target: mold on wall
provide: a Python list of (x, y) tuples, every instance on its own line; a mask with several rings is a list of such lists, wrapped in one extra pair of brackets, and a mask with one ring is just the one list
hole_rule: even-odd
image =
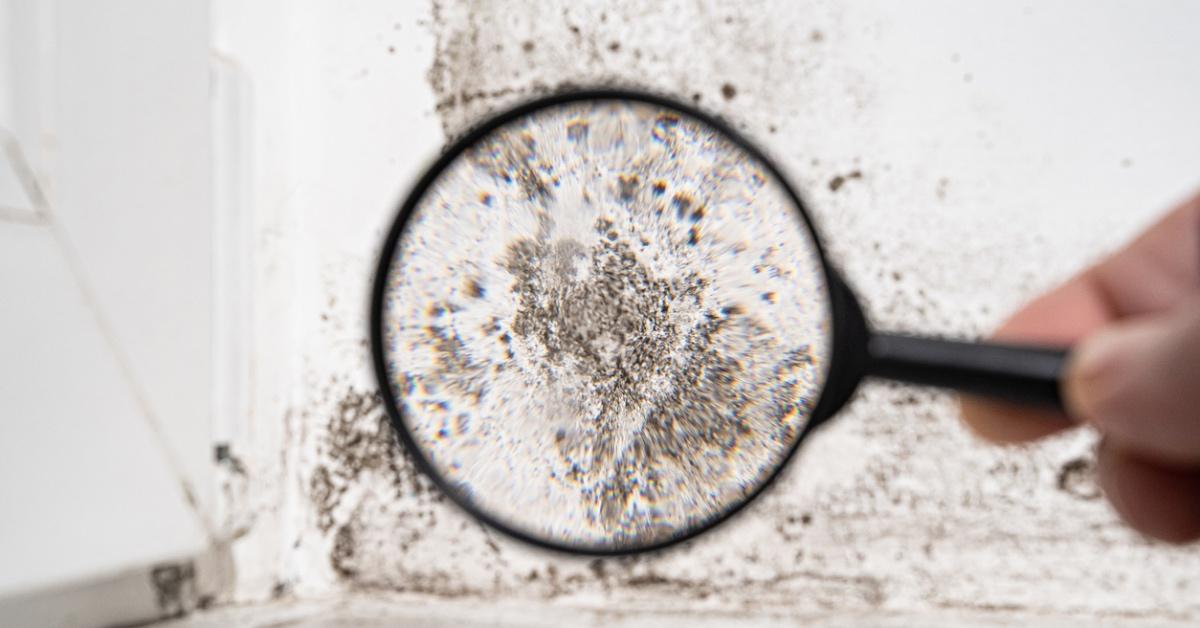
[[(302, 124), (335, 128), (351, 139), (324, 140), (331, 159), (299, 167), (310, 174), (383, 136), (390, 147), (358, 156), (361, 173), (338, 169), (339, 185), (357, 195), (340, 203), (331, 191), (283, 198), (283, 209), (306, 216), (277, 237), (297, 239), (293, 315), (298, 393), (272, 405), (285, 450), (246, 452), (246, 473), (276, 476), (280, 485), (242, 504), (266, 531), (246, 535), (242, 556), (268, 557), (254, 572), (272, 576), (274, 596), (305, 596), (351, 591), (416, 593), (472, 603), (518, 599), (537, 604), (599, 608), (619, 601), (625, 609), (821, 614), (974, 612), (1095, 618), (1189, 618), (1200, 614), (1200, 586), (1191, 575), (1198, 551), (1150, 544), (1123, 527), (1099, 495), (1094, 479), (1093, 434), (1078, 430), (1026, 448), (993, 448), (978, 442), (958, 423), (955, 400), (937, 392), (879, 383), (866, 384), (840, 418), (814, 434), (774, 487), (742, 514), (708, 534), (660, 553), (609, 559), (580, 558), (537, 551), (482, 526), (442, 497), (401, 452), (374, 389), (365, 340), (366, 297), (375, 252), (403, 186), (417, 171), (383, 166), (415, 151), (386, 113), (386, 97), (373, 106), (362, 99), (403, 93), (427, 100), (427, 123), (446, 140), (461, 135), (478, 117), (538, 94), (573, 85), (628, 85), (668, 93), (723, 116), (774, 155), (804, 193), (835, 260), (843, 267), (875, 323), (889, 328), (970, 336), (983, 333), (1023, 300), (1059, 280), (1126, 236), (1158, 209), (1151, 201), (1137, 213), (1099, 190), (1067, 208), (1060, 201), (1079, 191), (1067, 181), (1107, 173), (1105, 164), (1057, 165), (1033, 162), (1052, 142), (1025, 147), (987, 72), (963, 81), (969, 60), (921, 48), (917, 19), (869, 3), (561, 2), (516, 9), (506, 3), (434, 1), (421, 18), (396, 18), (381, 4), (338, 19), (337, 27), (358, 33), (353, 45), (332, 36), (313, 45), (313, 56), (335, 49), (298, 88), (314, 100)], [(384, 92), (369, 91), (402, 80), (387, 59), (406, 53), (416, 40), (429, 58), (417, 77), (425, 84)], [(1181, 182), (1179, 169), (1127, 183), (1144, 192)], [(260, 580), (242, 583), (242, 598), (271, 595)], [(935, 78), (936, 85), (899, 85), (894, 76)], [(897, 60), (889, 47), (904, 44), (921, 52)], [(1068, 232), (1057, 228), (1077, 221), (1085, 205), (1089, 221)], [(1026, 177), (1027, 187), (1009, 195), (1011, 177)], [(1114, 170), (1126, 147), (1110, 148)], [(971, 42), (947, 36), (946, 49)]]

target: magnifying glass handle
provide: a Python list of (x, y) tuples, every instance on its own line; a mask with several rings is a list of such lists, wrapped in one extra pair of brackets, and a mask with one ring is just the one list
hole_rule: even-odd
[(1069, 349), (1065, 347), (969, 342), (881, 333), (872, 333), (868, 343), (866, 375), (917, 384), (941, 387), (966, 393), (1063, 410), (1060, 383)]

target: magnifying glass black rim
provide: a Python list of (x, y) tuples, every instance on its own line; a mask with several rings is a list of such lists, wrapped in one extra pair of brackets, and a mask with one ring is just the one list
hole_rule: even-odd
[[(619, 556), (658, 550), (684, 542), (729, 520), (765, 491), (791, 461), (806, 436), (833, 413), (841, 402), (831, 399), (834, 381), (841, 371), (837, 348), (842, 345), (842, 326), (838, 325), (840, 301), (834, 293), (840, 282), (828, 263), (819, 235), (807, 212), (805, 204), (773, 161), (723, 121), (672, 98), (627, 89), (597, 88), (565, 91), (533, 99), (494, 115), (454, 142), (424, 173), (403, 202), (384, 242), (374, 280), (370, 317), (370, 333), (374, 368), (380, 393), (394, 429), (418, 468), (453, 502), (472, 516), (509, 536), (531, 545), (556, 551), (595, 556)], [(652, 543), (627, 547), (577, 544), (558, 542), (534, 535), (493, 516), (464, 497), (447, 481), (425, 455), (406, 425), (397, 399), (390, 383), (383, 341), (383, 313), (389, 273), (400, 238), (414, 210), (429, 188), (452, 162), (466, 150), (500, 127), (537, 111), (560, 105), (583, 101), (614, 101), (643, 103), (677, 111), (710, 126), (759, 162), (782, 186), (795, 206), (811, 236), (824, 272), (832, 333), (828, 340), (830, 355), (821, 393), (808, 418), (790, 449), (767, 478), (734, 505), (702, 524)]]

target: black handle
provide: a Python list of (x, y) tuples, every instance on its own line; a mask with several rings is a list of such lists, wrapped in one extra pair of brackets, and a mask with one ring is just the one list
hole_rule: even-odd
[(866, 375), (917, 384), (947, 388), (962, 392), (1017, 402), (1063, 409), (1059, 384), (1068, 352), (1067, 348), (1029, 345), (979, 343), (889, 334), (872, 333), (868, 345)]

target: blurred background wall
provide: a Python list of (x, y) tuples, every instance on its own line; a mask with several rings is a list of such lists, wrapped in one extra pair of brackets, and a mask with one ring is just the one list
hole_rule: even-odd
[(1154, 546), (1121, 527), (1094, 487), (1091, 434), (1079, 431), (1033, 447), (996, 449), (979, 444), (958, 423), (951, 397), (898, 386), (867, 385), (840, 419), (818, 433), (772, 491), (732, 523), (670, 552), (617, 560), (582, 560), (535, 551), (486, 530), (440, 498), (393, 446), (367, 363), (366, 307), (377, 246), (405, 189), (445, 143), (490, 111), (568, 85), (625, 85), (665, 92), (725, 117), (778, 159), (808, 200), (830, 248), (878, 325), (898, 330), (971, 336), (985, 333), (1015, 307), (1117, 245), (1200, 183), (1199, 4), (1188, 2), (590, 2), (205, 2), (0, 0), (0, 126), (5, 141), (0, 181), (0, 616), (53, 617), (83, 625), (139, 619), (207, 605), (340, 599), (466, 614), (499, 604), (524, 608), (513, 624), (578, 608), (636, 617), (895, 618), (1186, 623), (1200, 614), (1196, 550)]

